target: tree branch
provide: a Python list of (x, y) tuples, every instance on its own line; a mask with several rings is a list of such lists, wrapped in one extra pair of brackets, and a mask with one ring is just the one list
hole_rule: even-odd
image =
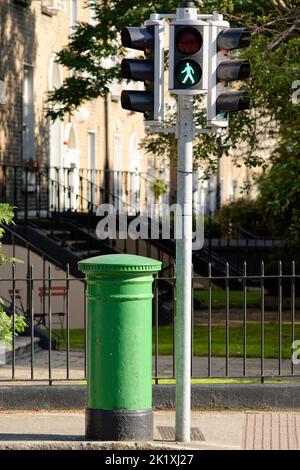
[(267, 53), (273, 50), (277, 47), (285, 40), (293, 36), (296, 32), (300, 30), (300, 21), (298, 20), (288, 29), (283, 32), (272, 41), (269, 45), (266, 50), (266, 54)]
[(280, 13), (284, 15), (286, 15), (290, 13), (290, 9), (287, 7), (286, 3), (282, 0), (271, 0), (271, 2), (275, 9)]

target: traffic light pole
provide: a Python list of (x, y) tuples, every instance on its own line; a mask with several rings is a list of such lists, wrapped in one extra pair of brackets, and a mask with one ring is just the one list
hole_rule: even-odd
[(178, 157), (177, 198), (177, 229), (179, 233), (176, 244), (176, 351), (176, 440), (182, 442), (190, 442), (191, 405), (191, 312), (192, 290), (192, 199), (193, 177), (193, 140), (194, 136), (193, 121), (193, 96), (179, 95), (178, 100)]
[[(221, 134), (228, 125), (228, 113), (248, 109), (250, 105), (250, 98), (247, 92), (229, 92), (223, 83), (248, 78), (250, 74), (250, 63), (246, 60), (227, 60), (228, 51), (249, 47), (251, 32), (246, 28), (230, 28), (230, 23), (224, 22), (221, 14), (199, 15), (193, 1), (182, 1), (175, 15), (165, 14), (153, 14), (143, 28), (128, 26), (122, 30), (122, 46), (144, 51), (146, 59), (124, 59), (121, 64), (124, 78), (154, 83), (154, 93), (150, 86), (146, 91), (123, 90), (121, 97), (121, 105), (125, 109), (144, 113), (150, 132), (161, 133), (175, 133), (178, 141), (177, 215), (176, 220), (176, 357), (176, 440), (182, 442), (190, 442), (191, 406), (191, 376), (192, 294), (192, 249), (193, 233), (192, 229), (193, 209), (192, 199), (193, 183), (193, 141), (197, 134)], [(175, 19), (170, 23), (169, 62), (169, 91), (178, 96), (178, 108), (177, 125), (169, 128), (162, 126), (164, 119), (163, 113), (164, 53), (164, 28), (163, 19)], [(194, 123), (193, 108), (193, 95), (207, 94), (207, 128), (197, 128)]]

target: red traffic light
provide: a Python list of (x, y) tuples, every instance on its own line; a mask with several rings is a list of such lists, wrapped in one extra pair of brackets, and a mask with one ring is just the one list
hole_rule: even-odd
[(201, 49), (203, 42), (202, 36), (200, 32), (196, 29), (192, 27), (184, 27), (178, 31), (175, 41), (176, 47), (178, 51), (185, 55), (192, 55), (197, 53)]

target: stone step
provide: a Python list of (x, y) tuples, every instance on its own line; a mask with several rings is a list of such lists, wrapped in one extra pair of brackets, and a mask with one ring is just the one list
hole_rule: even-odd
[[(27, 356), (31, 354), (31, 338), (24, 336), (20, 336), (15, 338), (15, 356), (17, 360), (17, 358)], [(11, 364), (13, 357), (12, 345), (9, 345), (4, 348), (0, 346), (0, 366), (6, 364)], [(39, 345), (40, 339), (36, 337), (33, 338), (34, 348), (34, 353), (41, 349)]]

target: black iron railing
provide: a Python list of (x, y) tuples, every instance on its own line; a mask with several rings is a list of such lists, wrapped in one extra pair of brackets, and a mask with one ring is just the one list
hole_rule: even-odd
[[(133, 214), (139, 213), (146, 210), (149, 200), (149, 189), (150, 181), (139, 172), (102, 170), (95, 169), (44, 167), (33, 161), (33, 164), (23, 165), (0, 164), (0, 181), (1, 185), (0, 198), (1, 202), (9, 202), (17, 208), (16, 215), (27, 220), (31, 217), (48, 216), (52, 212), (75, 211), (86, 212), (90, 211), (95, 212), (99, 204), (110, 203), (118, 209)], [(110, 188), (105, 187), (105, 173), (109, 174)]]
[[(69, 212), (78, 213), (90, 213), (95, 214), (98, 207), (102, 204), (110, 203), (120, 212), (125, 212), (131, 215), (135, 215), (140, 213), (152, 215), (148, 212), (155, 199), (151, 190), (151, 181), (143, 173), (79, 168), (69, 168), (43, 167), (36, 164), (21, 165), (1, 164), (0, 169), (0, 201), (13, 204), (16, 208), (16, 216), (25, 220)], [(218, 258), (223, 249), (241, 249), (245, 254), (250, 250), (255, 248), (268, 250), (282, 245), (283, 241), (280, 237), (262, 236), (254, 235), (240, 227), (234, 226), (230, 220), (222, 220), (219, 225), (224, 233), (216, 234), (209, 223), (205, 228), (205, 246), (207, 250), (209, 259), (213, 262), (212, 253), (217, 252)], [(108, 171), (109, 175), (110, 188), (104, 188), (105, 175)]]
[[(290, 264), (289, 272), (283, 271), (282, 263), (278, 264), (278, 272), (274, 274), (266, 273), (263, 262), (260, 267), (260, 275), (248, 276), (246, 262), (239, 278), (241, 288), (232, 287), (238, 276), (231, 276), (229, 264), (223, 276), (214, 276), (209, 263), (207, 276), (193, 277), (192, 302), (192, 348), (191, 375), (193, 379), (251, 380), (264, 382), (268, 380), (300, 380), (300, 351), (293, 350), (300, 338), (300, 276), (296, 272), (295, 262)], [(23, 315), (27, 322), (27, 353), (18, 354), (18, 338), (13, 337), (11, 346), (12, 352), (10, 363), (0, 366), (0, 382), (30, 381), (39, 381), (48, 383), (86, 380), (87, 313), (85, 281), (71, 277), (68, 270), (62, 275), (54, 276), (54, 268), (47, 264), (45, 275), (36, 276), (32, 264), (26, 275), (20, 273), (13, 264), (10, 276), (0, 278), (0, 294), (8, 315), (12, 315), (14, 331), (16, 315)], [(175, 379), (176, 276), (174, 266), (168, 266), (160, 277), (155, 278), (153, 293), (153, 379), (155, 383), (165, 380)], [(57, 295), (64, 296), (62, 305), (57, 312)], [(36, 346), (43, 336), (43, 349), (35, 350)], [(41, 302), (37, 304), (37, 297), (43, 295)], [(252, 287), (254, 279), (259, 287)], [(83, 324), (78, 328), (78, 318)], [(22, 295), (22, 303), (18, 303)]]

